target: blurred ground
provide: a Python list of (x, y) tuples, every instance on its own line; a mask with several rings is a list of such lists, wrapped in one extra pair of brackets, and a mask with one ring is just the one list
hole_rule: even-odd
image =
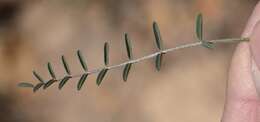
[(76, 91), (76, 79), (67, 84), (62, 91), (57, 90), (57, 85), (34, 94), (29, 90), (17, 88), (16, 84), (21, 81), (34, 81), (31, 71), (36, 70), (46, 78), (49, 78), (45, 62), (51, 61), (54, 65), (55, 70), (61, 77), (64, 72), (60, 60), (60, 55), (64, 54), (68, 60), (74, 74), (80, 73), (81, 69), (75, 54), (77, 49), (81, 49), (87, 57), (90, 69), (102, 66), (102, 49), (104, 41), (109, 41), (111, 45), (111, 64), (117, 64), (127, 59), (123, 41), (123, 33), (127, 31), (133, 41), (134, 57), (140, 57), (156, 50), (151, 25), (155, 19), (159, 24), (166, 48), (194, 41), (194, 19), (197, 13), (201, 11), (204, 15), (205, 21), (205, 35), (207, 39), (239, 37), (254, 6), (258, 0), (139, 0), (38, 0), (0, 0), (0, 6), (0, 122), (7, 122), (122, 122), (219, 122), (223, 108), (227, 75), (229, 64), (235, 45), (224, 45), (220, 44), (213, 50), (208, 50), (200, 47), (178, 51), (168, 54), (165, 58), (161, 72), (156, 72), (152, 59), (135, 65), (131, 71), (128, 82), (124, 83), (121, 78), (121, 70), (111, 71), (99, 89), (95, 84), (95, 75), (91, 76), (87, 81), (86, 87), (80, 92)]

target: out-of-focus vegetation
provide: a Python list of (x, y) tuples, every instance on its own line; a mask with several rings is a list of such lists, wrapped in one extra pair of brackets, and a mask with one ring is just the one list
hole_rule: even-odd
[(59, 121), (66, 122), (81, 122), (85, 121), (100, 122), (174, 122), (219, 122), (223, 108), (226, 81), (229, 64), (235, 45), (218, 45), (213, 51), (198, 47), (175, 52), (165, 56), (161, 72), (157, 73), (153, 66), (154, 61), (147, 61), (134, 65), (126, 83), (121, 80), (122, 70), (115, 70), (110, 72), (109, 76), (104, 79), (103, 83), (100, 87), (96, 87), (94, 75), (90, 77), (80, 92), (76, 91), (76, 83), (71, 81), (60, 92), (57, 85), (52, 87), (45, 91), (40, 91), (34, 95), (31, 90), (20, 89), (15, 85), (21, 81), (34, 81), (31, 70), (38, 70), (47, 80), (48, 74), (46, 63), (50, 60), (54, 66), (54, 70), (59, 73), (58, 76), (62, 76), (64, 72), (60, 59), (62, 53), (66, 56), (74, 74), (80, 73), (80, 65), (76, 58), (76, 50), (81, 49), (87, 57), (89, 69), (100, 67), (102, 63), (102, 49), (104, 41), (110, 41), (111, 64), (116, 64), (127, 59), (124, 46), (123, 33), (128, 32), (132, 41), (134, 57), (140, 57), (156, 50), (152, 29), (152, 23), (155, 19), (159, 23), (165, 47), (172, 47), (195, 40), (194, 29), (195, 15), (199, 12), (204, 13), (205, 23), (205, 35), (207, 39), (239, 37), (257, 0), (140, 0), (15, 0), (0, 0), (0, 7), (0, 122), (55, 122)]

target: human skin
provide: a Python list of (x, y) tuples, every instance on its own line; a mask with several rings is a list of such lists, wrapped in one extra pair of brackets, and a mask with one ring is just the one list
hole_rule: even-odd
[(247, 42), (241, 42), (237, 47), (232, 59), (227, 86), (227, 90), (225, 107), (222, 119), (222, 122), (260, 122), (260, 64), (260, 1), (256, 6), (252, 14), (242, 35), (242, 37), (249, 37), (251, 41)]

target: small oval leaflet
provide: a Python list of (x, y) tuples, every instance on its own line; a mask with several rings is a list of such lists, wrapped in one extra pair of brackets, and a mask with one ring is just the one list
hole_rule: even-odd
[(127, 64), (124, 68), (123, 73), (123, 80), (126, 82), (131, 68), (132, 64), (133, 63), (131, 63)]
[(43, 89), (45, 89), (51, 86), (51, 85), (57, 81), (57, 80), (52, 79), (50, 80), (46, 83), (44, 85)]
[(33, 91), (34, 93), (40, 89), (40, 88), (45, 84), (41, 82), (41, 83), (36, 84), (36, 85), (33, 89)]
[(52, 66), (50, 62), (48, 62), (48, 65), (47, 63), (49, 73), (53, 79), (56, 79), (56, 76), (53, 70)]
[(156, 58), (156, 63), (155, 61), (156, 65), (155, 63), (157, 71), (160, 71), (162, 62), (163, 54), (164, 53), (161, 53), (157, 55)]
[(88, 71), (88, 68), (86, 63), (84, 59), (80, 50), (78, 50), (77, 53), (78, 58), (82, 67), (84, 70), (84, 71)]
[(199, 13), (196, 18), (196, 34), (198, 39), (202, 42), (202, 46), (209, 49), (215, 48), (214, 47), (213, 43), (204, 41), (203, 38), (203, 17), (201, 13)]
[(38, 80), (43, 83), (44, 83), (44, 81), (38, 73), (35, 72), (37, 71), (33, 71), (33, 74), (37, 79)]
[(157, 48), (160, 50), (162, 50), (162, 40), (159, 28), (158, 24), (155, 22), (153, 22), (153, 30), (155, 37)]
[(132, 50), (131, 41), (131, 39), (130, 41), (127, 33), (125, 33), (125, 43), (127, 51), (128, 58), (131, 59), (133, 58)]
[(62, 89), (63, 87), (67, 82), (70, 78), (73, 78), (70, 76), (65, 76), (60, 82), (58, 87), (60, 91)]
[(65, 70), (68, 75), (71, 75), (70, 70), (64, 55), (61, 56), (61, 57), (63, 65)]
[(107, 67), (109, 63), (109, 46), (108, 42), (105, 42), (104, 47), (104, 62)]
[(30, 83), (24, 82), (22, 82), (18, 84), (18, 87), (33, 88), (34, 86), (34, 85)]
[(106, 68), (102, 69), (98, 75), (96, 82), (96, 83), (99, 87), (104, 78), (108, 70), (109, 69)]
[(197, 38), (201, 41), (203, 41), (203, 17), (201, 13), (199, 13), (196, 18), (196, 32)]
[(77, 88), (78, 91), (81, 90), (82, 87), (85, 82), (87, 77), (88, 77), (88, 74), (83, 74), (80, 79), (78, 83)]

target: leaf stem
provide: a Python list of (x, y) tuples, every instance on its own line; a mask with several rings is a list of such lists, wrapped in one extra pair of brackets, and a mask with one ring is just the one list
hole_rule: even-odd
[[(140, 62), (144, 60), (150, 59), (156, 57), (158, 54), (171, 52), (182, 49), (187, 48), (195, 47), (197, 46), (201, 46), (202, 44), (202, 42), (200, 41), (195, 42), (186, 44), (185, 44), (171, 48), (166, 49), (159, 51), (153, 53), (139, 58), (127, 61), (120, 64), (108, 66), (105, 67), (110, 70), (113, 69), (119, 68), (131, 63), (133, 64), (136, 63)], [(249, 41), (249, 38), (230, 38), (226, 39), (224, 39), (210, 40), (206, 42), (217, 43), (233, 43), (245, 41)], [(93, 74), (98, 73), (104, 69), (104, 67), (101, 68), (90, 70), (81, 74), (71, 75), (71, 78), (75, 78), (83, 76), (81, 75), (84, 74)], [(64, 78), (61, 78), (59, 79), (56, 80), (59, 81), (63, 79)]]

